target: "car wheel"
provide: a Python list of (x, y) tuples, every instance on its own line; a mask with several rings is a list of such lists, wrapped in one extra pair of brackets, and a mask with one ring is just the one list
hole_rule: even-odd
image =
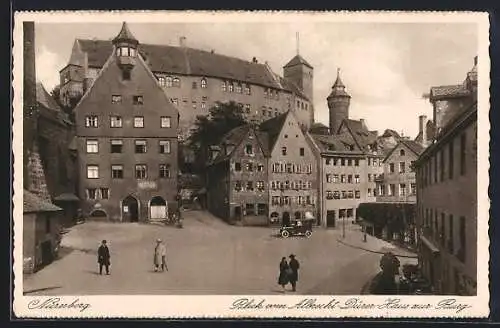
[(308, 231), (305, 232), (305, 235), (308, 239), (310, 236), (311, 238), (312, 232), (308, 230)]
[(284, 230), (281, 232), (281, 236), (284, 238), (288, 238), (290, 235), (290, 233), (286, 230)]

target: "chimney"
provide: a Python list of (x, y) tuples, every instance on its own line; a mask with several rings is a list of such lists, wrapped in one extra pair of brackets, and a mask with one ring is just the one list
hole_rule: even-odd
[(183, 36), (179, 38), (179, 46), (182, 47), (186, 47), (186, 40), (187, 40), (185, 36)]
[(477, 66), (478, 57), (477, 54), (474, 58), (474, 66)]
[(359, 120), (363, 129), (367, 129), (367, 128), (366, 124), (365, 119), (361, 119)]
[(425, 115), (420, 115), (419, 118), (419, 134), (421, 134), (422, 140), (421, 142), (422, 146), (426, 147), (427, 143), (427, 133), (426, 129), (427, 121), (427, 116)]

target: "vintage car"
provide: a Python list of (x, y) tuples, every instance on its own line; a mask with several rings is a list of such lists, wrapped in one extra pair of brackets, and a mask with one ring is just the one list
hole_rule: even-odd
[(289, 225), (285, 225), (280, 228), (279, 235), (284, 238), (288, 238), (290, 236), (304, 236), (308, 238), (312, 235), (312, 220), (299, 220)]

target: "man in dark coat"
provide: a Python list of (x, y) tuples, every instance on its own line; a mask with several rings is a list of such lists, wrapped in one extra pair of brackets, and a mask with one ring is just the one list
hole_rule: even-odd
[(300, 266), (299, 262), (295, 259), (295, 255), (293, 254), (292, 254), (288, 257), (290, 257), (289, 266), (291, 270), (291, 275), (289, 276), (289, 280), (292, 286), (292, 291), (295, 292), (296, 290), (296, 284), (298, 280), (298, 271), (300, 267)]
[(98, 256), (99, 270), (99, 274), (102, 274), (102, 270), (103, 266), (104, 266), (106, 270), (106, 274), (109, 275), (110, 255), (109, 249), (107, 245), (107, 241), (103, 239), (102, 243), (98, 249)]

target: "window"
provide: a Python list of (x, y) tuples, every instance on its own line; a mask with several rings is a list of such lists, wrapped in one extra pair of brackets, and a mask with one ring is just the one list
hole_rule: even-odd
[(206, 108), (206, 103), (205, 102), (201, 102), (201, 108), (204, 109)]
[(111, 177), (114, 179), (122, 179), (124, 175), (123, 172), (123, 165), (112, 165), (111, 168)]
[(341, 166), (345, 166), (345, 159), (343, 158), (341, 158)]
[(253, 185), (253, 181), (247, 181), (246, 186), (246, 191), (253, 191), (254, 189)]
[(353, 175), (349, 174), (347, 177), (347, 183), (353, 183)]
[(111, 147), (110, 152), (113, 153), (122, 153), (123, 143), (123, 141), (119, 139), (112, 139), (111, 142)]
[(373, 193), (371, 188), (368, 188), (367, 193), (369, 197), (373, 196)]
[(192, 108), (195, 109), (197, 108), (197, 102), (196, 101), (192, 101)]
[(88, 115), (90, 116), (86, 116), (85, 121), (85, 125), (86, 127), (90, 127), (97, 128), (98, 126), (98, 116), (96, 115)]
[(250, 95), (251, 93), (250, 85), (246, 84), (245, 87), (245, 94)]
[(450, 214), (448, 220), (448, 250), (450, 254), (453, 254), (454, 252), (454, 231), (453, 220), (453, 216), (454, 215)]
[(162, 178), (169, 178), (170, 176), (170, 166), (167, 164), (160, 164), (159, 167), (159, 177)]
[(466, 246), (467, 248), (466, 241), (466, 224), (465, 217), (460, 217), (459, 222), (459, 236), (460, 248), (458, 251), (457, 256), (460, 261), (465, 262), (466, 258)]
[(250, 143), (249, 145), (246, 145), (245, 148), (245, 154), (248, 155), (253, 155), (253, 147)]
[(161, 76), (159, 78), (158, 76), (158, 81), (160, 86), (165, 87), (166, 85), (166, 81), (165, 77)]
[(135, 140), (135, 153), (146, 153), (147, 151), (147, 144), (146, 140)]
[(134, 127), (137, 128), (143, 128), (144, 126), (144, 117), (140, 116), (136, 116), (135, 118), (134, 116)]
[(173, 86), (173, 82), (172, 77), (168, 76), (165, 79), (166, 87), (171, 87)]
[(255, 213), (255, 205), (251, 203), (246, 203), (245, 206), (245, 215), (254, 215)]
[(173, 104), (177, 106), (178, 104), (178, 98), (173, 98), (172, 101)]
[(257, 167), (257, 171), (259, 172), (263, 172), (264, 170), (264, 165), (262, 164), (258, 164)]
[(264, 181), (258, 181), (257, 180), (256, 185), (257, 190), (262, 191), (264, 190)]
[(122, 80), (123, 80), (127, 81), (131, 79), (131, 72), (128, 70), (125, 69), (121, 71), (122, 73)]
[(233, 92), (234, 91), (234, 87), (233, 83), (230, 82), (228, 86), (229, 92)]
[(193, 81), (192, 84), (192, 89), (197, 89), (197, 82)]
[(356, 190), (355, 193), (355, 198), (358, 199), (361, 197), (360, 191), (358, 190)]
[(339, 176), (338, 174), (334, 174), (332, 180), (333, 183), (338, 183), (339, 181)]
[(461, 135), (460, 140), (460, 173), (461, 175), (465, 175), (466, 173), (466, 135), (465, 133)]
[(389, 185), (388, 196), (394, 196), (395, 194), (395, 184), (391, 184)]
[(283, 156), (287, 155), (287, 147), (282, 147), (282, 155), (285, 155)]
[(405, 164), (407, 163), (403, 162), (400, 162), (399, 165), (399, 173), (402, 174), (400, 173), (405, 173), (406, 171), (406, 166)]
[(342, 174), (341, 177), (341, 183), (346, 183), (346, 175)]
[(385, 185), (381, 184), (379, 186), (379, 190), (378, 194), (381, 196), (384, 196), (385, 194)]
[(304, 156), (305, 154), (305, 148), (301, 147), (299, 150), (300, 156)]
[(236, 86), (236, 92), (238, 93), (242, 93), (242, 86), (239, 82)]
[(355, 175), (355, 183), (358, 184), (360, 183), (360, 176), (359, 175)]
[(86, 189), (87, 198), (91, 200), (95, 200), (97, 195), (96, 190), (95, 188), (90, 188)]
[(139, 95), (134, 95), (133, 98), (133, 104), (136, 105), (143, 105), (143, 96)]
[(406, 150), (402, 149), (400, 151), (400, 156), (405, 156), (405, 151)]
[(135, 178), (138, 179), (143, 179), (147, 178), (147, 166), (144, 164), (139, 164), (135, 165)]
[(394, 163), (390, 163), (389, 166), (389, 171), (390, 173), (394, 173), (395, 172)]
[(227, 90), (227, 85), (225, 81), (222, 81), (221, 84), (221, 88), (223, 92), (226, 92)]
[(354, 164), (355, 166), (359, 166), (359, 159), (355, 159), (354, 162)]
[(352, 159), (348, 159), (347, 162), (347, 164), (348, 166), (352, 166)]
[(170, 128), (171, 126), (171, 117), (163, 116), (160, 118), (161, 122), (161, 128)]
[(90, 179), (98, 179), (99, 177), (99, 166), (97, 165), (87, 165), (87, 178)]
[(248, 164), (247, 162), (245, 166), (246, 170), (247, 171), (252, 172), (253, 170), (253, 164), (252, 162), (248, 162)]
[(368, 174), (368, 182), (371, 182), (372, 180), (372, 174)]
[(349, 199), (353, 199), (354, 197), (354, 193), (351, 189), (351, 191), (348, 191), (348, 197)]
[(121, 128), (123, 123), (122, 118), (121, 116), (110, 116), (110, 127), (115, 128)]
[(173, 79), (173, 86), (176, 87), (180, 87), (180, 79), (176, 77), (174, 78)]
[(411, 172), (415, 172), (415, 161), (411, 161), (410, 164), (410, 170)]
[(111, 102), (113, 104), (117, 104), (121, 103), (122, 99), (121, 95), (112, 95)]
[(170, 145), (170, 141), (168, 140), (160, 140), (159, 143), (159, 153), (164, 154), (170, 153), (171, 150)]
[(449, 179), (453, 179), (454, 169), (454, 144), (452, 139), (449, 144)]
[(48, 215), (45, 219), (45, 231), (46, 233), (50, 233), (51, 231), (51, 219)]
[(399, 184), (399, 196), (406, 196), (406, 184)]
[(240, 181), (235, 181), (235, 188), (234, 186), (235, 191), (241, 191), (242, 189), (242, 182)]
[(411, 195), (416, 195), (416, 183), (411, 183), (410, 186), (411, 190), (410, 193), (411, 191)]
[(89, 153), (98, 153), (98, 140), (86, 140), (86, 152)]
[(207, 88), (207, 82), (206, 78), (202, 78), (201, 81), (201, 88)]
[(241, 171), (241, 164), (240, 162), (236, 162), (235, 165), (235, 171)]
[(100, 198), (103, 199), (109, 199), (109, 189), (107, 188), (100, 188)]

